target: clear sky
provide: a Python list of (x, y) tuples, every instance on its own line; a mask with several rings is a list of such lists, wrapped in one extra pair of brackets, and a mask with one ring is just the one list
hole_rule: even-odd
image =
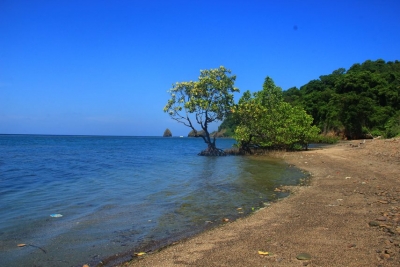
[(237, 101), (243, 91), (259, 91), (266, 76), (270, 76), (284, 90), (294, 86), (298, 87), (342, 67), (348, 69), (352, 64), (372, 60), (382, 59), (388, 61), (400, 60), (400, 0), (319, 0), (311, 1), (233, 0), (227, 1), (207, 0), (91, 1), (58, 0), (0, 0), (0, 134), (60, 134), (160, 136), (168, 127), (174, 136), (187, 135), (190, 129), (170, 119), (162, 110), (170, 96), (167, 92), (175, 82), (197, 80), (200, 70), (225, 66), (237, 75), (236, 85), (242, 92), (235, 97)]

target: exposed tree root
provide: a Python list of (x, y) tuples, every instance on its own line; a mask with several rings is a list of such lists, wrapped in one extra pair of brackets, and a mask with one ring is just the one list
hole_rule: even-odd
[(202, 156), (226, 156), (227, 154), (226, 152), (221, 149), (215, 148), (215, 147), (213, 148), (208, 148), (205, 150), (202, 151), (197, 155)]

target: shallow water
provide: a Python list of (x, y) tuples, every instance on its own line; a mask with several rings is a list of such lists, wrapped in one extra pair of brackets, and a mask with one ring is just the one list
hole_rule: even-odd
[[(220, 222), (222, 218), (236, 218), (245, 215), (281, 195), (276, 196), (272, 189), (280, 185), (295, 184), (305, 176), (301, 171), (290, 167), (278, 160), (265, 161), (248, 157), (233, 156), (221, 157), (201, 157), (196, 154), (206, 147), (201, 139), (189, 138), (72, 136), (6, 135), (0, 135), (0, 258), (3, 266), (81, 266), (85, 263), (97, 263), (117, 253), (122, 253), (141, 246), (167, 243), (194, 234)], [(230, 139), (218, 139), (217, 146), (224, 149), (231, 147), (234, 141)], [(53, 218), (50, 214), (61, 214), (63, 217)], [(24, 247), (17, 247), (22, 243), (29, 245)]]

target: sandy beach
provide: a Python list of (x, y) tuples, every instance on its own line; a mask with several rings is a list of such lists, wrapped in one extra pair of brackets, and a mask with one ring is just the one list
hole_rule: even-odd
[(291, 190), (291, 195), (247, 217), (220, 226), (157, 251), (134, 257), (133, 261), (120, 265), (125, 267), (144, 266), (299, 266), (400, 266), (400, 139), (376, 140), (346, 141), (321, 149), (316, 149), (302, 152), (280, 153), (276, 154), (295, 167), (305, 170), (311, 174), (310, 182), (306, 185), (288, 188), (280, 188), (276, 190)]

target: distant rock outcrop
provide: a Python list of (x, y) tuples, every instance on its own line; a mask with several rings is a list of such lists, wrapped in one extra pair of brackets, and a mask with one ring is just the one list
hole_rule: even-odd
[[(194, 131), (195, 130), (193, 130), (189, 132), (188, 137), (196, 137), (196, 135)], [(203, 130), (199, 130), (198, 132), (197, 130), (197, 135), (203, 135), (205, 132)]]
[[(220, 132), (214, 132), (210, 133), (210, 136), (213, 137), (215, 136), (217, 138), (224, 137), (224, 134), (225, 130), (224, 130)], [(196, 137), (196, 136), (193, 130), (188, 134), (188, 137)], [(204, 135), (204, 130), (199, 130), (198, 132), (197, 130), (197, 135)]]
[(172, 135), (171, 131), (167, 128), (164, 132), (163, 137), (172, 137)]

